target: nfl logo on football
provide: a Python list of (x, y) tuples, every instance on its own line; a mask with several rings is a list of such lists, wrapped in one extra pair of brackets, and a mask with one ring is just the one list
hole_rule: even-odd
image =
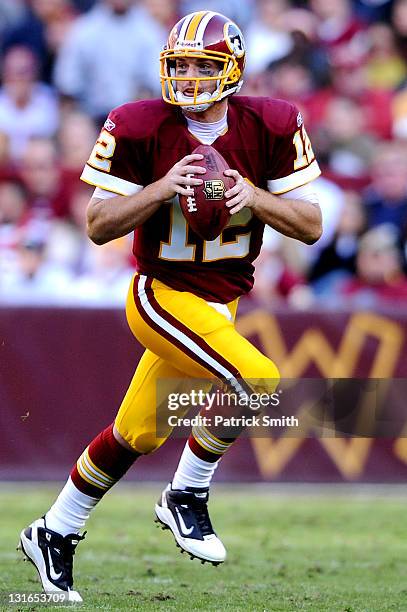
[(203, 192), (204, 192), (206, 198), (212, 200), (221, 200), (224, 198), (225, 186), (223, 180), (212, 180), (204, 182), (204, 188)]

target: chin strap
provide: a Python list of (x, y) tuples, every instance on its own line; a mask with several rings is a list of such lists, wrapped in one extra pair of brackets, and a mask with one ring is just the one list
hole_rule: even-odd
[[(198, 112), (202, 112), (206, 110), (216, 102), (206, 102), (217, 94), (218, 89), (211, 94), (208, 92), (204, 92), (200, 94), (196, 97), (196, 104), (187, 105), (183, 105), (183, 109), (187, 111)], [(216, 101), (217, 102), (234, 93), (239, 92), (243, 84), (242, 80), (232, 88), (223, 91), (223, 92)], [(175, 91), (175, 96), (178, 102), (185, 103), (190, 102), (191, 98), (185, 95), (178, 91)]]
[[(202, 112), (206, 110), (215, 103), (206, 101), (211, 98), (213, 94), (211, 94), (208, 92), (204, 92), (196, 97), (196, 103), (189, 106), (183, 106), (183, 110), (195, 112)], [(178, 102), (190, 102), (191, 98), (182, 94), (183, 93), (176, 91), (176, 98)]]

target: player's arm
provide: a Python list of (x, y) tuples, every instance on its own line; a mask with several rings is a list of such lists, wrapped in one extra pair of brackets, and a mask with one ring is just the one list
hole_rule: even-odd
[(306, 200), (286, 197), (282, 198), (252, 185), (247, 181), (235, 170), (226, 170), (225, 174), (232, 177), (237, 182), (225, 195), (229, 199), (227, 204), (231, 214), (235, 214), (244, 207), (250, 208), (260, 220), (286, 236), (299, 240), (307, 244), (314, 244), (322, 234), (322, 217), (319, 203)]
[(114, 195), (110, 198), (104, 199), (93, 197), (88, 204), (87, 213), (87, 232), (90, 239), (97, 244), (100, 245), (128, 234), (141, 225), (156, 212), (163, 202), (170, 200), (177, 194), (182, 194), (188, 196), (191, 192), (186, 188), (201, 184), (202, 180), (188, 175), (204, 173), (205, 169), (199, 166), (194, 166), (193, 162), (202, 159), (203, 155), (193, 154), (184, 157), (172, 167), (166, 175), (157, 181), (143, 188), (138, 192), (128, 196)]
[(270, 141), (274, 143), (269, 155), (265, 152), (265, 166), (268, 192), (249, 183), (234, 169), (224, 172), (235, 179), (235, 186), (225, 194), (229, 200), (228, 205), (232, 215), (245, 206), (252, 209), (253, 213), (263, 222), (283, 234), (311, 245), (318, 240), (322, 233), (322, 217), (317, 198), (310, 198), (306, 191), (305, 187), (321, 174), (310, 141), (304, 126), (302, 116), (294, 105), (269, 100), (263, 103), (263, 119)]

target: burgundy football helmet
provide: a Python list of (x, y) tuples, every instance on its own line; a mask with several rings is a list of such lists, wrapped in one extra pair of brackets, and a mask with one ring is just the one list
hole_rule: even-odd
[[(183, 17), (171, 30), (168, 41), (160, 55), (160, 76), (163, 99), (167, 102), (197, 112), (205, 110), (212, 104), (240, 90), (243, 82), (242, 77), (245, 65), (245, 45), (242, 33), (238, 26), (228, 18), (218, 13), (210, 11), (199, 11)], [(175, 67), (176, 59), (183, 58), (207, 59), (218, 62), (220, 69), (218, 74), (214, 76), (191, 77), (176, 76)], [(195, 89), (193, 97), (184, 95), (176, 89), (178, 81), (195, 81)], [(213, 93), (205, 92), (199, 94), (199, 82), (216, 80), (216, 88)]]

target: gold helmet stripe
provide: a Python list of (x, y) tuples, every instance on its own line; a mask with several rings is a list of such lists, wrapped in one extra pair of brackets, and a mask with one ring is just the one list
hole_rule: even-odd
[(198, 11), (193, 17), (188, 26), (187, 31), (185, 36), (185, 40), (194, 41), (199, 25), (201, 22), (203, 18), (208, 12), (209, 11)]
[(183, 21), (180, 32), (178, 37), (180, 41), (181, 40), (185, 40), (185, 34), (189, 24), (193, 18), (194, 14), (193, 13), (188, 15), (183, 19)]

